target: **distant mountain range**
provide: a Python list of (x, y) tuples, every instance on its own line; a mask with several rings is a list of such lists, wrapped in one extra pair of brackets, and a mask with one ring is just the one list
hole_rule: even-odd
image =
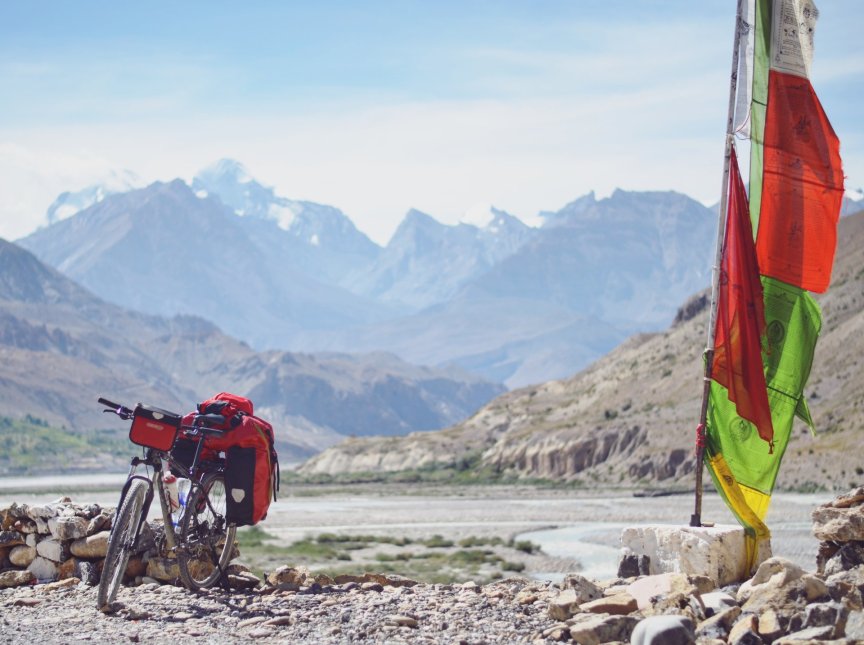
[[(532, 479), (547, 479), (607, 491), (625, 488), (693, 489), (695, 479), (694, 433), (699, 417), (703, 378), (702, 359), (707, 324), (710, 294), (706, 290), (690, 298), (680, 308), (673, 324), (660, 333), (634, 335), (590, 367), (569, 378), (518, 389), (496, 398), (467, 420), (444, 430), (401, 437), (356, 438), (346, 441), (310, 459), (300, 469), (307, 474), (408, 471), (472, 463), (476, 472)], [(804, 423), (796, 420), (777, 480), (778, 490), (812, 492), (823, 489), (844, 491), (864, 485), (864, 471), (861, 466), (860, 433), (864, 423), (864, 381), (861, 376), (864, 348), (864, 212), (840, 219), (837, 250), (830, 289), (816, 296), (823, 313), (823, 324), (806, 393), (817, 431), (814, 437)]]
[[(117, 192), (92, 188), (64, 196), (64, 216), (18, 242), (44, 261), (107, 300), (148, 314), (201, 316), (255, 347), (297, 351), (392, 352), (410, 362), (437, 366), (456, 365), (512, 387), (571, 375), (610, 350), (633, 331), (660, 329), (671, 320), (680, 301), (708, 284), (716, 220), (712, 210), (685, 196), (670, 192), (616, 192), (604, 200), (589, 194), (554, 212), (542, 213), (543, 226), (530, 228), (508, 213), (492, 208), (459, 225), (443, 225), (427, 214), (411, 209), (386, 247), (380, 247), (358, 230), (346, 215), (334, 207), (288, 199), (261, 185), (236, 161), (223, 160), (199, 172), (190, 185), (180, 180)], [(73, 203), (82, 209), (70, 215)]]
[[(0, 416), (18, 418), (29, 415), (76, 432), (118, 426), (102, 413), (96, 401), (100, 395), (129, 405), (141, 401), (183, 413), (218, 391), (230, 391), (251, 397), (259, 414), (277, 426), (277, 441), (284, 462), (306, 457), (351, 435), (396, 434), (443, 427), (464, 418), (504, 388), (459, 370), (416, 367), (390, 354), (303, 354), (280, 351), (257, 352), (201, 318), (187, 315), (163, 316), (164, 302), (140, 300), (152, 313), (137, 313), (104, 301), (16, 245), (0, 240), (0, 411)], [(166, 222), (165, 204), (176, 206), (175, 198), (190, 192), (181, 181), (149, 191), (133, 191), (132, 198), (147, 200), (153, 220), (124, 217), (115, 198), (107, 197), (99, 203), (118, 216), (108, 219), (99, 204), (55, 225), (75, 237), (78, 225), (91, 232), (91, 218), (103, 225), (102, 233), (70, 260), (97, 280), (99, 270), (112, 272), (108, 257), (124, 265), (124, 250), (140, 259), (146, 256), (183, 272), (184, 249), (160, 249), (153, 239), (151, 227)], [(189, 295), (197, 302), (232, 307), (216, 283), (210, 292)], [(205, 244), (209, 261), (215, 268), (226, 266), (215, 255), (231, 248), (231, 241), (218, 238), (219, 244)], [(121, 285), (133, 288), (138, 276), (113, 271)], [(260, 275), (253, 272), (254, 262), (243, 265), (251, 289)], [(228, 218), (214, 221), (204, 232), (237, 223)], [(204, 224), (201, 213), (192, 210), (186, 225)], [(193, 198), (184, 205), (201, 206), (202, 202)], [(220, 203), (209, 214), (225, 212)], [(137, 247), (127, 241), (133, 239), (143, 243)]]

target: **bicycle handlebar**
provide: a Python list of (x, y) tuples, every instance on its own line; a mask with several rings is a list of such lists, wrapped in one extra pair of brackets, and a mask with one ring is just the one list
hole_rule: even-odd
[[(210, 414), (194, 414), (192, 425), (181, 425), (182, 430), (196, 430), (203, 431), (205, 430), (214, 434), (221, 434), (225, 432), (225, 429), (213, 428), (212, 426), (224, 425), (225, 421), (224, 415), (212, 413)], [(97, 401), (108, 408), (102, 411), (113, 413), (125, 420), (129, 420), (135, 413), (134, 409), (128, 407), (111, 401), (101, 397)]]
[(103, 410), (103, 412), (110, 412), (116, 414), (126, 421), (134, 414), (135, 411), (125, 406), (100, 397), (98, 402), (110, 409)]

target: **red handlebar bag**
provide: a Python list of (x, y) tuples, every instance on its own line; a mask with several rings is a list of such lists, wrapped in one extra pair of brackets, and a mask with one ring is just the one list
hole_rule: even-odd
[(182, 418), (174, 413), (158, 408), (147, 406), (139, 403), (135, 408), (129, 436), (130, 440), (134, 443), (143, 446), (166, 452), (172, 448)]

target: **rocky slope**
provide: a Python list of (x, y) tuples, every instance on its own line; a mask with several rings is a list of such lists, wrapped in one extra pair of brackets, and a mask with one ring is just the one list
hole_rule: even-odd
[[(308, 473), (404, 470), (437, 463), (454, 464), (470, 455), (479, 455), (479, 464), (496, 472), (608, 486), (634, 486), (691, 484), (690, 476), (694, 468), (693, 441), (701, 397), (701, 359), (707, 324), (707, 294), (697, 295), (682, 307), (674, 324), (664, 333), (635, 335), (601, 360), (569, 379), (516, 390), (497, 398), (464, 423), (439, 432), (396, 439), (358, 439), (346, 441), (305, 463), (301, 471)], [(823, 310), (824, 323), (807, 392), (819, 435), (813, 438), (805, 427), (796, 424), (778, 481), (780, 487), (806, 489), (816, 486), (842, 489), (864, 480), (859, 448), (859, 433), (864, 423), (864, 388), (861, 376), (861, 358), (864, 347), (864, 212), (841, 219), (838, 248), (831, 288), (818, 298)]]

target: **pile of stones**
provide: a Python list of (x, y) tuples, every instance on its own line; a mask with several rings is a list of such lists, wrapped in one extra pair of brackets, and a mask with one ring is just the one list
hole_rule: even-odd
[[(45, 505), (31, 505), (14, 503), (0, 510), (0, 588), (65, 580), (75, 578), (90, 586), (98, 584), (108, 544), (108, 539), (115, 511), (96, 504), (74, 504), (67, 496)], [(137, 584), (158, 582), (180, 585), (177, 561), (166, 549), (162, 524), (159, 520), (143, 524), (136, 546), (136, 552), (131, 555), (125, 574), (126, 581)], [(229, 572), (232, 586), (245, 587), (258, 585), (261, 581), (238, 564)]]
[(41, 505), (12, 504), (0, 510), (0, 588), (75, 577), (96, 583), (107, 548), (107, 542), (113, 513), (95, 504), (82, 505), (72, 504), (68, 498), (62, 498), (52, 503)]

